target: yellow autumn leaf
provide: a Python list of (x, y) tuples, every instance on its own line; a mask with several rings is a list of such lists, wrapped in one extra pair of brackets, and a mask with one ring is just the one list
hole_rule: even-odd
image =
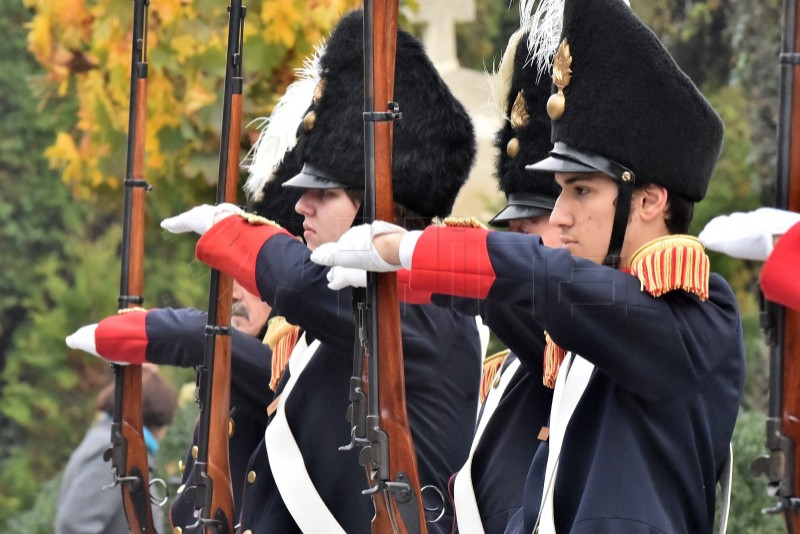
[(266, 42), (274, 42), (283, 44), (288, 48), (292, 48), (296, 40), (296, 36), (295, 32), (298, 26), (302, 21), (303, 16), (293, 2), (288, 2), (284, 0), (266, 0), (263, 4), (261, 12), (261, 19), (265, 26), (262, 34)]
[(189, 34), (175, 36), (169, 43), (170, 48), (175, 52), (177, 61), (180, 63), (184, 63), (198, 52), (201, 47), (202, 43), (198, 42), (194, 35)]
[(185, 7), (189, 2), (186, 0), (160, 0), (157, 2), (152, 2), (152, 9), (157, 15), (161, 23), (167, 26), (171, 25), (180, 18), (186, 16), (187, 12)]
[(45, 17), (40, 15), (33, 18), (27, 25), (29, 30), (28, 39), (28, 49), (40, 63), (46, 66), (50, 65), (50, 59), (52, 52), (52, 47), (51, 30), (49, 20)]
[(185, 113), (191, 114), (206, 106), (212, 104), (216, 101), (217, 97), (216, 93), (210, 91), (198, 83), (196, 83), (187, 91), (183, 102)]

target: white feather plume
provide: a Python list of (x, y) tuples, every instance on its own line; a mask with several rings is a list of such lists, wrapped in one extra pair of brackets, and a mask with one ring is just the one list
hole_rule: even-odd
[[(521, 28), (530, 29), (527, 42), (529, 54), (525, 65), (536, 65), (539, 75), (549, 75), (552, 63), (552, 57), (558, 47), (563, 23), (563, 16), (564, 0), (520, 0), (520, 14)], [(538, 3), (534, 12), (532, 7)]]
[(276, 105), (270, 117), (256, 119), (249, 124), (255, 124), (260, 133), (258, 138), (242, 162), (242, 167), (248, 170), (249, 176), (243, 188), (249, 199), (253, 198), (261, 192), (266, 184), (273, 176), (274, 172), (282, 161), (286, 153), (294, 147), (297, 141), (297, 131), (305, 113), (312, 101), (315, 89), (321, 77), (319, 62), (325, 47), (323, 43), (316, 48), (313, 55), (305, 59), (303, 67), (296, 69), (297, 80), (290, 84)]
[(511, 37), (508, 42), (507, 47), (500, 62), (499, 66), (490, 73), (485, 73), (490, 92), (490, 104), (492, 108), (496, 113), (498, 117), (504, 120), (508, 119), (506, 111), (506, 103), (511, 87), (517, 46), (524, 33), (524, 29), (518, 29)]
[[(552, 57), (559, 45), (563, 22), (564, 0), (520, 0), (520, 29), (530, 29), (528, 40), (529, 57), (526, 64), (536, 64), (540, 76), (550, 74)], [(630, 0), (621, 0), (629, 7), (630, 7)]]

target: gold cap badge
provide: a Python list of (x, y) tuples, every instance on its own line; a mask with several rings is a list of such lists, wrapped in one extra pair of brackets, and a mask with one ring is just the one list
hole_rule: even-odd
[(558, 88), (558, 92), (551, 95), (547, 103), (547, 112), (551, 119), (555, 121), (559, 120), (563, 116), (565, 109), (565, 97), (562, 89), (568, 86), (571, 80), (571, 67), (572, 59), (568, 42), (566, 38), (560, 44), (553, 61), (553, 82)]

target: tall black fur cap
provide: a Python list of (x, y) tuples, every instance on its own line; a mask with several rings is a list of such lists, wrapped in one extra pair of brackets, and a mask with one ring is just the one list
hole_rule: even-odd
[[(459, 190), (467, 178), (475, 157), (476, 145), (474, 130), (467, 112), (451, 93), (427, 56), (421, 42), (398, 27), (397, 38), (394, 99), (399, 105), (403, 118), (394, 122), (393, 167), (393, 193), (395, 201), (425, 217), (444, 216), (449, 214)], [(363, 58), (363, 11), (357, 10), (344, 15), (332, 33), (320, 61), (322, 71), (321, 94), (308, 109), (316, 115), (313, 127), (307, 130), (301, 126), (296, 148), (299, 159), (326, 173), (339, 182), (355, 187), (364, 187)]]
[(295, 205), (304, 191), (293, 188), (286, 188), (281, 185), (296, 175), (302, 167), (302, 163), (297, 158), (296, 150), (291, 150), (285, 154), (280, 164), (274, 172), (272, 178), (266, 181), (262, 190), (248, 205), (247, 210), (276, 222), (296, 236), (303, 236), (303, 217), (295, 211)]
[[(499, 189), (507, 195), (515, 193), (534, 193), (556, 198), (560, 190), (556, 183), (552, 172), (527, 171), (524, 166), (545, 159), (552, 148), (550, 119), (546, 112), (546, 104), (551, 92), (551, 81), (545, 76), (539, 76), (536, 63), (531, 63), (527, 43), (529, 33), (525, 33), (519, 38), (513, 58), (514, 65), (510, 92), (506, 95), (504, 124), (494, 137), (494, 145), (498, 152), (496, 162), (496, 176), (499, 182)], [(528, 119), (524, 127), (516, 128), (512, 125), (513, 105), (522, 90)], [(513, 157), (509, 156), (508, 145), (513, 138), (519, 139), (519, 152)]]
[(682, 71), (652, 31), (620, 0), (565, 0), (562, 38), (568, 41), (572, 58), (570, 84), (564, 89), (565, 107), (563, 117), (552, 122), (552, 140), (598, 154), (633, 171), (638, 183), (654, 183), (697, 203), (705, 196), (712, 173), (720, 154), (723, 136), (723, 125), (719, 116), (693, 83)]

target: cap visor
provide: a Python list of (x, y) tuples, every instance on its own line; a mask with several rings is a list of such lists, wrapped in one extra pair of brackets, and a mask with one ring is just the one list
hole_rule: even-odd
[(488, 223), (493, 226), (503, 228), (508, 227), (509, 221), (517, 219), (523, 219), (542, 216), (551, 214), (552, 209), (514, 204), (509, 204), (492, 219)]
[(323, 189), (346, 188), (349, 186), (343, 183), (323, 178), (317, 175), (302, 171), (295, 176), (284, 183), (283, 187), (306, 189)]
[(550, 155), (549, 157), (534, 164), (525, 166), (526, 171), (530, 171), (562, 173), (586, 173), (603, 172), (598, 169), (572, 159), (564, 158)]

